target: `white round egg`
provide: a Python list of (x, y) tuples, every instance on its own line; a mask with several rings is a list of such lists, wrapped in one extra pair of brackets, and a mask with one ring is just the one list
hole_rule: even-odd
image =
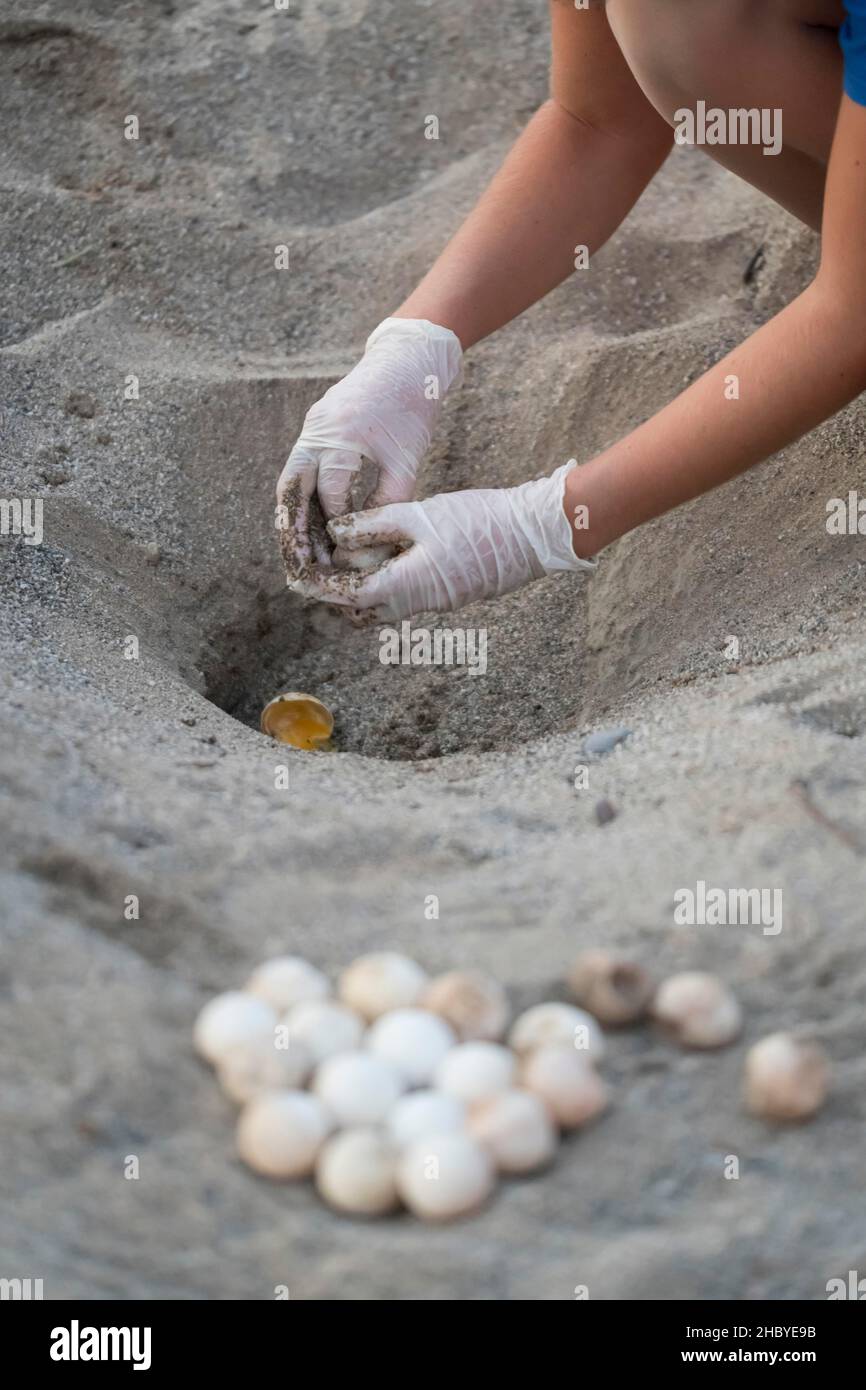
[(312, 1084), (313, 1092), (334, 1116), (338, 1124), (343, 1127), (381, 1124), (405, 1088), (405, 1076), (393, 1063), (365, 1051), (353, 1051), (338, 1054), (322, 1063), (315, 1072)]
[(501, 1173), (527, 1173), (538, 1169), (551, 1162), (557, 1147), (558, 1135), (547, 1106), (541, 1098), (525, 1090), (511, 1089), (500, 1093), (471, 1108), (467, 1130), (490, 1154)]
[(375, 1128), (360, 1127), (342, 1130), (327, 1141), (318, 1156), (315, 1173), (316, 1186), (323, 1199), (335, 1210), (358, 1216), (380, 1216), (394, 1210), (399, 1204), (396, 1180), (398, 1152), (393, 1142), (384, 1132)]
[(436, 1088), (457, 1097), (467, 1104), (478, 1102), (510, 1087), (513, 1083), (516, 1067), (516, 1059), (510, 1050), (496, 1043), (481, 1041), (460, 1044), (445, 1055), (435, 1071)]
[(405, 1149), (398, 1163), (397, 1176), (398, 1191), (407, 1207), (422, 1220), (445, 1221), (466, 1215), (478, 1208), (490, 1195), (495, 1185), (495, 1167), (486, 1150), (466, 1133), (450, 1132), (443, 1135), (432, 1135), (416, 1140)]
[(312, 1068), (313, 1063), (309, 1053), (300, 1044), (293, 1044), (287, 1048), (278, 1046), (275, 1036), (266, 1034), (248, 1039), (232, 1048), (217, 1065), (217, 1078), (223, 1092), (236, 1103), (244, 1104), (263, 1092), (277, 1090), (291, 1090), (303, 1085)]
[(604, 1054), (604, 1038), (596, 1020), (585, 1011), (570, 1004), (552, 1001), (529, 1008), (516, 1019), (509, 1034), (509, 1045), (521, 1056), (538, 1047), (566, 1042), (598, 1063)]
[(284, 1020), (292, 1044), (298, 1044), (309, 1053), (315, 1065), (338, 1053), (353, 1050), (359, 1046), (364, 1030), (364, 1023), (358, 1014), (335, 1000), (325, 999), (307, 1001), (296, 1005), (286, 1016)]
[(409, 1086), (420, 1086), (430, 1081), (439, 1062), (455, 1046), (456, 1038), (450, 1026), (437, 1015), (418, 1008), (403, 1008), (381, 1015), (371, 1027), (365, 1038), (366, 1047), (375, 1055), (393, 1063), (403, 1074)]
[(430, 1089), (412, 1092), (400, 1098), (389, 1113), (387, 1119), (387, 1129), (394, 1141), (401, 1147), (431, 1134), (441, 1134), (464, 1129), (466, 1124), (466, 1107), (458, 1097)]
[(236, 1047), (256, 1038), (269, 1037), (272, 1041), (277, 1021), (276, 1013), (265, 1001), (238, 991), (229, 991), (215, 997), (206, 1004), (199, 1014), (194, 1025), (193, 1038), (196, 1050), (214, 1066)]
[(297, 956), (283, 956), (269, 960), (255, 970), (244, 987), (245, 992), (265, 1000), (280, 1015), (303, 1001), (324, 998), (330, 993), (330, 985), (326, 976), (308, 962)]
[(428, 975), (417, 963), (402, 954), (394, 952), (377, 952), (360, 957), (353, 961), (341, 975), (338, 984), (338, 993), (343, 1002), (370, 1022), (392, 1010), (414, 1005), (428, 982)]
[(268, 1177), (282, 1179), (303, 1178), (311, 1173), (319, 1150), (332, 1127), (332, 1120), (326, 1109), (316, 1097), (304, 1091), (279, 1091), (265, 1094), (253, 1099), (243, 1110), (238, 1123), (237, 1140), (240, 1157), (253, 1170)]
[(607, 1107), (608, 1099), (607, 1089), (589, 1058), (569, 1045), (560, 1043), (546, 1046), (533, 1050), (524, 1061), (521, 1073), (521, 1084), (543, 1100), (557, 1124), (564, 1129), (576, 1128), (592, 1119)]

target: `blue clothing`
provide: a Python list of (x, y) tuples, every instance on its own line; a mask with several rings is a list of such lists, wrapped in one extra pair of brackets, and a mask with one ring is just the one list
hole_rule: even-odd
[(844, 58), (844, 91), (857, 103), (866, 105), (866, 0), (845, 0), (846, 18), (839, 31), (839, 36)]

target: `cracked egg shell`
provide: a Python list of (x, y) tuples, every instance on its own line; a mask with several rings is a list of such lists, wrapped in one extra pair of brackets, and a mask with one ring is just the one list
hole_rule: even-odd
[(334, 719), (330, 710), (314, 696), (299, 692), (286, 692), (269, 701), (261, 715), (261, 731), (281, 742), (300, 749), (316, 751), (329, 748), (329, 741), (333, 731)]

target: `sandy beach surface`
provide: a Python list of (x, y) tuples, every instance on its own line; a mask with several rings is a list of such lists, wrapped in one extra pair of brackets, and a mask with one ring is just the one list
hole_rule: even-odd
[[(270, 1299), (284, 1283), (294, 1299), (571, 1300), (578, 1284), (602, 1299), (825, 1299), (826, 1280), (866, 1268), (864, 1216), (866, 715), (863, 537), (827, 534), (826, 502), (863, 485), (862, 401), (748, 476), (615, 545), (592, 581), (553, 579), (454, 620), (488, 632), (487, 672), (382, 666), (376, 631), (357, 631), (286, 593), (273, 523), (273, 484), (308, 406), (357, 360), (368, 332), (403, 298), (463, 216), (546, 91), (547, 16), (536, 0), (292, 0), (288, 14), (252, 0), (86, 0), (1, 5), (0, 495), (43, 500), (44, 540), (0, 536), (0, 849), (3, 1276), (43, 1278), (46, 1298)], [(581, 946), (615, 944), (662, 975), (711, 968), (731, 984), (745, 1011), (744, 1039), (720, 1053), (683, 1053), (645, 1027), (611, 1035), (605, 1068), (613, 1106), (598, 1124), (564, 1144), (549, 1174), (509, 1184), (471, 1221), (431, 1230), (405, 1216), (366, 1225), (328, 1213), (307, 1185), (273, 1185), (244, 1171), (233, 1149), (233, 1111), (191, 1049), (191, 1022), (210, 994), (238, 985), (265, 956), (292, 950), (334, 974), (363, 950), (397, 948), (432, 970), (478, 965), (508, 986), (515, 1009), (564, 994), (563, 971)], [(818, 248), (811, 234), (695, 151), (676, 150), (611, 245), (541, 305), (471, 353), (420, 479), (420, 493), (514, 483), (593, 454), (638, 423), (807, 284)], [(739, 1093), (745, 1047), (781, 1027), (821, 1040), (831, 1059), (834, 1091), (812, 1124), (777, 1129), (745, 1114)], [(783, 929), (676, 925), (673, 895), (694, 884), (783, 890)], [(312, 690), (335, 709), (337, 752), (307, 755), (278, 748), (256, 729), (260, 706), (281, 689)], [(585, 736), (622, 724), (633, 732), (574, 788)], [(440, 140), (423, 138), (429, 113), (440, 119)], [(725, 1179), (726, 1156), (739, 1157), (740, 1179)], [(139, 1180), (123, 1177), (128, 1155), (139, 1157)]]

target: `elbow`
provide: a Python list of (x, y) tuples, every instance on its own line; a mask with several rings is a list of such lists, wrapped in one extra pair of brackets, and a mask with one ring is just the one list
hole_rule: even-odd
[(840, 375), (849, 380), (853, 393), (859, 394), (866, 390), (866, 297), (861, 282), (852, 283), (821, 267), (804, 295), (810, 307), (810, 317), (817, 330), (814, 340), (834, 344)]

